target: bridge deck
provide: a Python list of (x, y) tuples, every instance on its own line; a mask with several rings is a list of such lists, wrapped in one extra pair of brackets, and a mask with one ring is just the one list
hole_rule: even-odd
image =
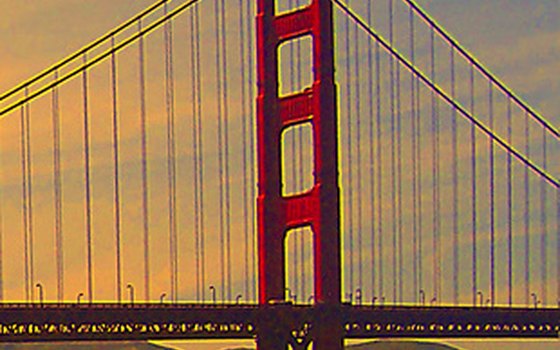
[(255, 338), (260, 327), (272, 326), (295, 337), (304, 337), (313, 332), (313, 323), (328, 317), (340, 317), (347, 338), (418, 337), (422, 338), (477, 337), (537, 337), (557, 338), (560, 331), (560, 309), (440, 307), (372, 306), (343, 305), (339, 307), (282, 304), (261, 306), (250, 304), (121, 304), (107, 303), (83, 304), (69, 303), (57, 304), (46, 303), (42, 304), (0, 304), (0, 341), (9, 342), (76, 340), (108, 340), (183, 339), (208, 339), (212, 338), (247, 339)]

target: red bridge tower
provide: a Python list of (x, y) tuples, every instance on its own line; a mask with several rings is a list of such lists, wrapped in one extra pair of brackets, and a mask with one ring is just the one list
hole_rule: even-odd
[[(330, 0), (312, 0), (309, 6), (276, 16), (275, 0), (257, 0), (257, 53), (258, 87), (257, 110), (258, 166), (258, 239), (259, 263), (259, 302), (266, 305), (272, 300), (284, 300), (285, 282), (285, 240), (287, 231), (299, 227), (309, 226), (313, 232), (314, 276), (315, 285), (314, 296), (317, 310), (325, 310), (324, 317), (317, 317), (312, 327), (311, 337), (315, 349), (343, 349), (342, 326), (336, 312), (341, 300), (341, 272), (340, 253), (337, 123), (336, 91), (334, 81), (334, 51), (332, 5)], [(303, 123), (310, 123), (313, 132), (314, 180), (312, 188), (307, 192), (291, 196), (283, 196), (281, 189), (281, 134), (286, 128)], [(313, 84), (309, 88), (285, 97), (279, 97), (279, 45), (304, 36), (311, 36), (313, 51)], [(280, 339), (277, 330), (263, 330), (256, 341), (260, 350), (286, 349), (290, 334)]]

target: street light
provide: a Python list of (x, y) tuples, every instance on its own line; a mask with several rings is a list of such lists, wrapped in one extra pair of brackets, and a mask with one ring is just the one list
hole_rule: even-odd
[(214, 286), (212, 285), (210, 285), (209, 288), (211, 292), (212, 298), (213, 303), (216, 304), (216, 290)]
[(242, 299), (242, 294), (239, 294), (237, 295), (235, 301), (236, 299), (236, 301), (237, 306), (240, 302), (241, 297)]
[(163, 294), (162, 292), (159, 299), (161, 304), (162, 303), (163, 305), (164, 301), (165, 296), (166, 298), (166, 294), (164, 291)]
[(539, 301), (538, 301), (536, 293), (531, 293), (531, 297), (533, 298), (534, 306), (536, 308), (537, 308)]
[(134, 303), (134, 289), (133, 285), (129, 283), (130, 284), (127, 284), (126, 288), (129, 290), (130, 294), (130, 302), (132, 306)]
[(376, 303), (377, 297), (375, 296), (373, 296), (372, 301), (372, 306), (375, 306), (375, 301)]
[(81, 299), (84, 295), (83, 291), (82, 293), (81, 291), (77, 296), (77, 304), (80, 304)]
[(288, 294), (288, 298), (289, 298), (293, 299), (294, 303), (297, 302), (297, 295), (291, 293), (291, 289), (287, 287), (286, 286), (285, 290)]
[(358, 305), (361, 305), (362, 299), (362, 293), (361, 288), (357, 288), (355, 292), (355, 296), (356, 302)]
[(36, 286), (38, 288), (39, 294), (39, 301), (41, 306), (43, 306), (43, 285), (42, 287), (41, 283), (37, 283)]
[(420, 289), (419, 292), (421, 305), (425, 305), (425, 293), (423, 289)]
[(477, 295), (478, 295), (480, 299), (479, 298), (480, 302), (480, 306), (483, 306), (483, 293), (481, 291), (477, 291)]

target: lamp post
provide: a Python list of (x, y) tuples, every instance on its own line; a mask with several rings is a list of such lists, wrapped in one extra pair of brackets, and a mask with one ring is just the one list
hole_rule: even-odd
[(480, 306), (483, 306), (483, 293), (481, 291), (477, 291), (477, 295), (479, 296), (480, 304)]
[(84, 295), (83, 291), (82, 293), (81, 291), (79, 294), (78, 292), (77, 299), (77, 304), (80, 304), (81, 299)]
[(39, 296), (39, 300), (41, 308), (43, 305), (43, 296), (44, 298), (43, 291), (43, 287), (41, 283), (37, 283), (36, 286), (37, 289), (38, 287)]
[(425, 291), (422, 289), (420, 289), (419, 292), (420, 298), (420, 302), (423, 307), (425, 304)]
[(214, 286), (212, 285), (210, 285), (209, 288), (211, 292), (212, 298), (213, 305), (214, 304), (216, 304), (216, 290)]
[(536, 309), (538, 306), (539, 301), (538, 301), (536, 293), (531, 293), (531, 297), (533, 298), (534, 308)]
[(130, 284), (127, 284), (126, 288), (129, 290), (130, 294), (130, 304), (133, 305), (134, 303), (134, 289), (133, 285), (129, 283)]
[(285, 290), (288, 294), (288, 298), (294, 299), (293, 300), (295, 304), (297, 301), (297, 296), (296, 294), (292, 294), (291, 289), (287, 287), (286, 286)]
[(361, 288), (357, 288), (355, 292), (355, 296), (356, 302), (358, 305), (361, 305), (362, 301), (362, 293)]
[(239, 294), (237, 295), (235, 301), (236, 299), (236, 304), (239, 305), (240, 301), (241, 297), (242, 299), (242, 294)]
[(164, 300), (167, 294), (165, 292), (161, 293), (161, 294), (159, 299), (161, 304), (165, 303), (164, 302)]

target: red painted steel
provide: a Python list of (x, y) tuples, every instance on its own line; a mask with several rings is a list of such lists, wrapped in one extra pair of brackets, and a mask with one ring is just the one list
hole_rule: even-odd
[[(309, 225), (313, 233), (314, 258), (315, 302), (331, 308), (340, 305), (341, 282), (338, 168), (336, 90), (334, 82), (334, 66), (332, 5), (330, 0), (313, 0), (309, 6), (281, 15), (275, 15), (275, 0), (257, 0), (257, 72), (258, 86), (257, 109), (258, 173), (258, 233), (259, 271), (259, 304), (266, 304), (273, 300), (284, 300), (285, 282), (285, 241), (287, 230)], [(302, 123), (311, 123), (313, 134), (314, 168), (314, 185), (308, 192), (292, 196), (281, 196), (281, 133), (285, 128)], [(311, 35), (313, 46), (313, 85), (302, 91), (280, 98), (278, 94), (279, 78), (278, 73), (279, 45), (286, 41), (299, 38), (306, 35)], [(342, 349), (342, 326), (338, 317), (315, 321), (313, 339), (316, 349)], [(278, 339), (278, 332), (260, 330), (258, 343), (259, 349), (284, 349), (289, 339)]]

